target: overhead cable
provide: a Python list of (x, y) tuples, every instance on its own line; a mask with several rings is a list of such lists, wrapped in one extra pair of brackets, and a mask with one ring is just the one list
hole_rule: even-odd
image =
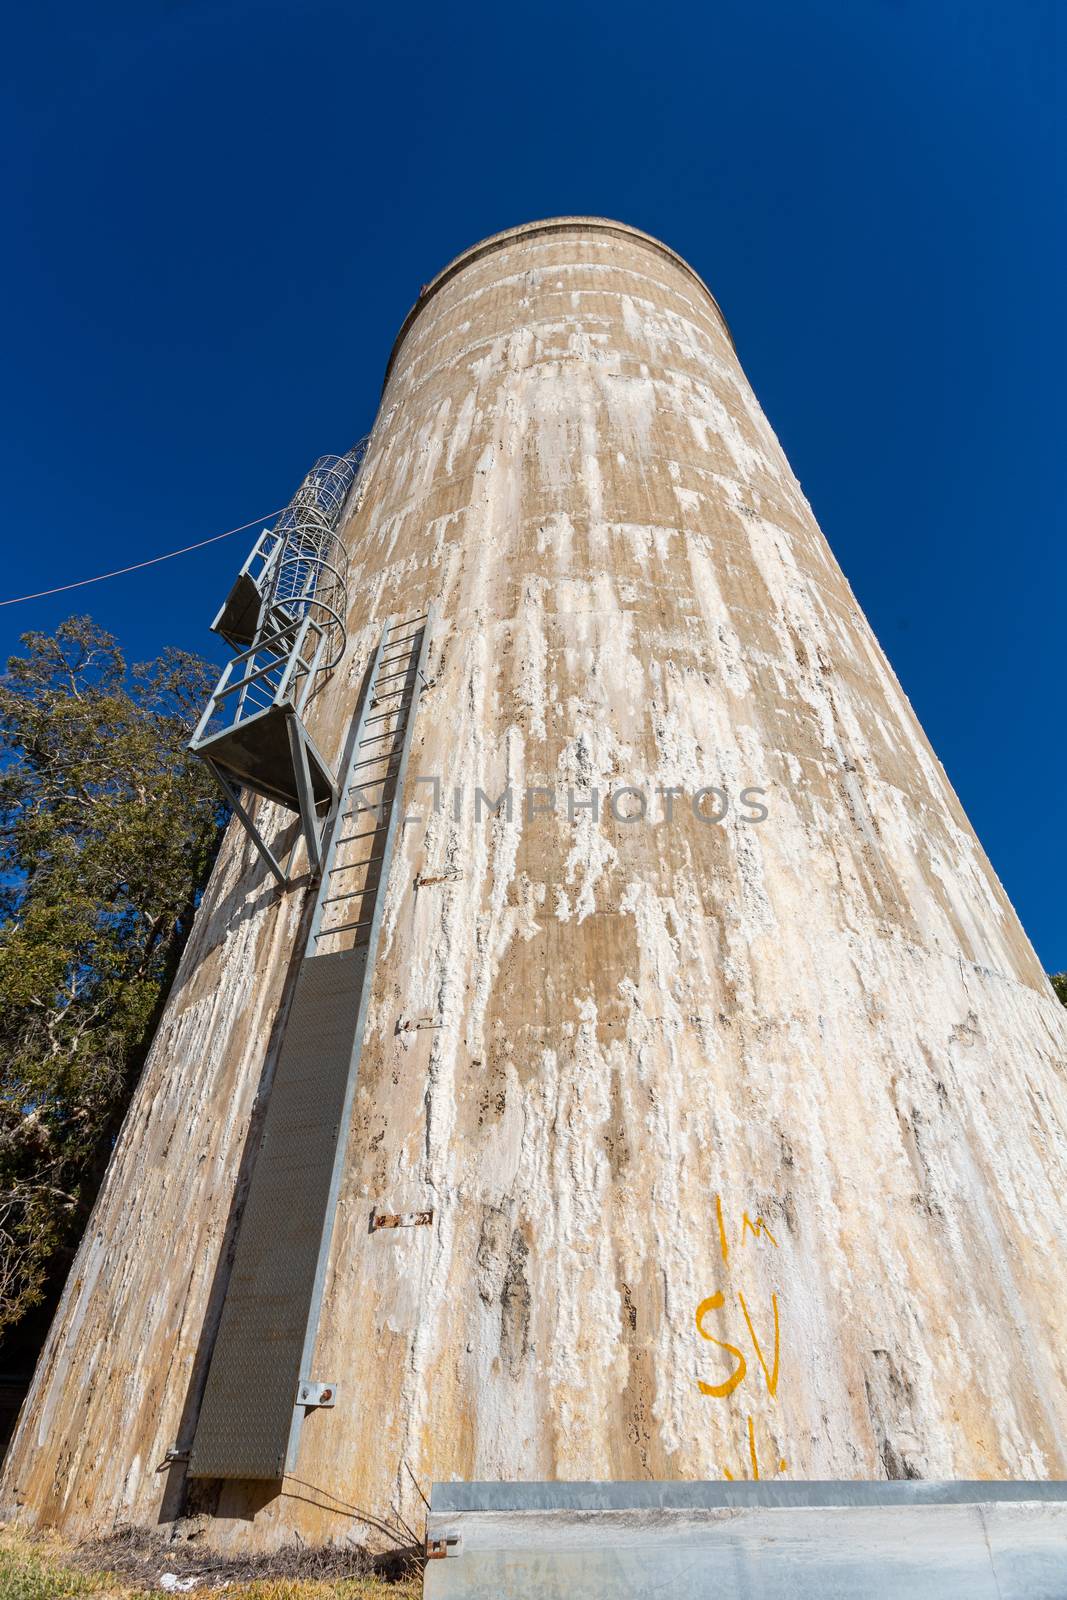
[(260, 524), (269, 524), (284, 507), (262, 517), (258, 517), (243, 524), (187, 546), (111, 571), (98, 575), (0, 601), (0, 607), (46, 597), (96, 583), (145, 568), (204, 547)]

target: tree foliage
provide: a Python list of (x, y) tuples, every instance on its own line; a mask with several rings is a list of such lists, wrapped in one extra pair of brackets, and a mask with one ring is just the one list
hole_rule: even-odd
[(1060, 973), (1051, 975), (1051, 982), (1054, 990), (1061, 1003), (1067, 1006), (1067, 972)]
[(209, 774), (185, 749), (193, 716), (210, 688), (208, 664), (182, 651), (166, 650), (156, 661), (129, 670), (115, 640), (85, 617), (73, 617), (51, 634), (27, 633), (0, 682), (0, 1330), (18, 1322), (62, 1276), (88, 1216), (216, 850), (223, 814)]

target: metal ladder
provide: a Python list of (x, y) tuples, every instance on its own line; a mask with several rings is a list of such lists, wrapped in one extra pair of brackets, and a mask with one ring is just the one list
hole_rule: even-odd
[(368, 690), (348, 747), (337, 825), (330, 830), (319, 891), (309, 933), (309, 957), (359, 945), (376, 937), (373, 914), (379, 907), (378, 887), (387, 875), (397, 824), (394, 802), (403, 785), (412, 722), (419, 694), (425, 686), (425, 655), (433, 613), (432, 605), (425, 616), (387, 624), (372, 658)]
[(349, 735), (340, 797), (328, 826), (325, 858), (270, 1094), (189, 1459), (190, 1477), (276, 1481), (295, 1468), (302, 1424), (309, 1409), (335, 1405), (337, 1382), (311, 1377), (322, 1299), (346, 1157), (348, 1136), (390, 871), (402, 810), (405, 778), (434, 618), (432, 605), (423, 616), (386, 624), (371, 660), (363, 701)]

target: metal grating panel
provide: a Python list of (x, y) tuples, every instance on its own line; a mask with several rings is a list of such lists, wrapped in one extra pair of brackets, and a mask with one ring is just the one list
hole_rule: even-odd
[(284, 1472), (307, 1326), (351, 1062), (355, 1022), (366, 961), (366, 947), (302, 961), (264, 1123), (263, 1136), (238, 1237), (237, 1248), (190, 1459), (191, 1476), (277, 1480)]

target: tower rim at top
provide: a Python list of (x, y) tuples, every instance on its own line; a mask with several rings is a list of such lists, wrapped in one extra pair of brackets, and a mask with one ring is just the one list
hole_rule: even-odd
[(734, 342), (728, 322), (713, 293), (693, 267), (677, 252), (654, 236), (627, 223), (603, 217), (577, 215), (552, 217), (514, 226), (483, 238), (460, 252), (423, 286), (418, 298), (406, 316), (392, 346), (383, 381), (383, 392), (392, 373), (400, 348), (418, 315), (437, 292), (459, 272), (479, 258), (520, 238), (567, 232), (607, 233), (635, 240), (668, 258), (694, 281), (710, 301), (732, 346)]

